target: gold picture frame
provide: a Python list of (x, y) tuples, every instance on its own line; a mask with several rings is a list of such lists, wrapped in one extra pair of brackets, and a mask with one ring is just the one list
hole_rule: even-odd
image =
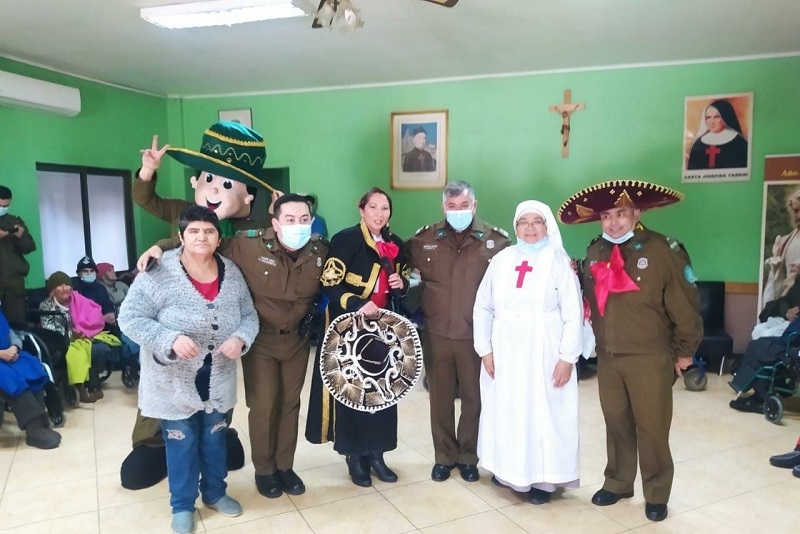
[(448, 110), (436, 110), (432, 111), (408, 112), (391, 112), (391, 189), (440, 189), (444, 187), (447, 177), (448, 115)]

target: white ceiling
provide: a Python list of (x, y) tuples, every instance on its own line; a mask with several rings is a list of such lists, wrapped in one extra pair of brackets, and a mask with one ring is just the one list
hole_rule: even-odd
[(349, 34), (311, 27), (310, 17), (245, 24), (231, 27), (178, 30), (162, 29), (140, 20), (139, 8), (183, 2), (187, 0), (0, 0), (0, 55), (92, 79), (162, 95), (187, 96), (233, 94), (404, 82), (469, 76), (765, 55), (800, 54), (800, 0), (462, 0), (452, 9), (417, 0), (354, 0), (366, 22), (364, 28)]

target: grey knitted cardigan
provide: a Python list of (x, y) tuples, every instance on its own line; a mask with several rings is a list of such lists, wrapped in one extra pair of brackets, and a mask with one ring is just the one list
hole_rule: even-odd
[[(220, 345), (233, 335), (241, 338), (249, 349), (258, 331), (258, 320), (248, 288), (239, 269), (229, 260), (223, 258), (225, 270), (219, 293), (211, 303), (195, 289), (179, 261), (181, 249), (164, 252), (160, 266), (138, 275), (120, 309), (119, 322), (122, 331), (141, 346), (140, 356), (141, 368), (138, 403), (143, 416), (169, 420), (187, 419), (201, 410), (226, 412), (236, 404), (237, 362), (217, 352)], [(203, 402), (196, 389), (195, 377), (209, 351), (212, 355), (209, 401)], [(187, 360), (179, 359), (172, 351), (172, 345), (180, 334), (188, 335), (202, 350), (197, 357)]]

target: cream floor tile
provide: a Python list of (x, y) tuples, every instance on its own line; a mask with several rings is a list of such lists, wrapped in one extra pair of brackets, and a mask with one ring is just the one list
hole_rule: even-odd
[(381, 534), (398, 534), (414, 531), (414, 526), (393, 506), (379, 493), (372, 494), (338, 501), (306, 509), (300, 511), (302, 515), (315, 534), (351, 534), (355, 532), (365, 532), (366, 526), (375, 525)]
[(40, 487), (4, 493), (0, 502), (0, 524), (5, 528), (15, 527), (33, 523), (51, 520), (97, 510), (97, 495), (96, 478), (92, 477), (55, 484), (50, 484), (45, 488)]
[(64, 454), (54, 455), (51, 450), (29, 449), (18, 451), (8, 476), (5, 489), (6, 493), (46, 486), (92, 477), (92, 485), (95, 486), (95, 463), (94, 452), (90, 450), (83, 452), (68, 452)]
[(292, 503), (301, 510), (359, 496), (374, 495), (376, 491), (375, 487), (364, 488), (353, 484), (349, 477), (347, 467), (343, 459), (335, 463), (310, 469), (297, 471), (298, 475), (303, 479), (306, 486), (306, 491), (303, 495), (288, 496)]
[(259, 519), (219, 528), (207, 529), (207, 532), (212, 532), (215, 534), (257, 534), (276, 532), (276, 533), (297, 534), (312, 534), (313, 532), (301, 515), (299, 511), (293, 511), (278, 515)]
[(0, 533), (7, 534), (92, 534), (100, 532), (99, 525), (98, 512), (94, 511), (36, 523), (9, 529), (0, 529)]
[(648, 521), (642, 526), (629, 531), (638, 534), (684, 534), (692, 532), (712, 532), (715, 534), (744, 534), (749, 531), (734, 528), (705, 514), (702, 510), (694, 510), (679, 514), (670, 513), (666, 520), (656, 523)]
[[(344, 466), (344, 457), (338, 454), (333, 448), (332, 443), (318, 444), (313, 444), (308, 442), (302, 434), (298, 439), (294, 463), (294, 470), (298, 472), (341, 462)], [(304, 427), (301, 427), (301, 432), (304, 432)]]
[(497, 511), (492, 510), (472, 516), (421, 529), (422, 534), (484, 534), (488, 533), (495, 534), (524, 534), (526, 531), (517, 525)]
[(564, 532), (600, 534), (621, 532), (626, 531), (626, 527), (606, 517), (590, 504), (586, 504), (571, 497), (567, 493), (554, 497), (549, 504), (537, 506), (526, 502), (501, 509), (502, 514), (529, 533), (560, 533)]
[(480, 468), (481, 479), (476, 482), (467, 482), (462, 480), (457, 470), (453, 470), (453, 480), (477, 496), (491, 507), (495, 509), (499, 509), (522, 502), (526, 500), (526, 495), (514, 491), (509, 488), (504, 488), (498, 487), (491, 483), (491, 473)]
[(443, 482), (436, 482), (428, 480), (403, 487), (382, 490), (383, 496), (418, 528), (429, 526), (469, 516), (489, 510), (490, 506), (476, 495), (457, 482), (451, 479)]
[(379, 481), (373, 471), (372, 476), (373, 484), (376, 489), (381, 490), (398, 487), (430, 479), (431, 470), (433, 466), (425, 457), (415, 450), (405, 445), (401, 446), (399, 445), (397, 450), (386, 453), (384, 456), (385, 461), (389, 467), (397, 473), (398, 477), (398, 481), (394, 483), (388, 483)]
[[(158, 500), (132, 504), (100, 510), (99, 515), (100, 532), (112, 532), (116, 534), (136, 534), (167, 533), (171, 532), (171, 526), (172, 515), (168, 497)], [(196, 533), (205, 533), (205, 527), (199, 515), (195, 512)]]
[(99, 507), (100, 510), (162, 499), (169, 495), (168, 482), (164, 480), (152, 487), (139, 490), (130, 490), (126, 489), (121, 486), (119, 470), (117, 472), (108, 474), (98, 475), (97, 480)]
[(768, 530), (774, 532), (796, 532), (800, 526), (800, 509), (797, 505), (800, 498), (798, 479), (792, 478), (781, 483), (759, 490), (750, 492), (703, 507), (701, 511), (705, 514), (731, 527), (744, 532), (762, 532)]

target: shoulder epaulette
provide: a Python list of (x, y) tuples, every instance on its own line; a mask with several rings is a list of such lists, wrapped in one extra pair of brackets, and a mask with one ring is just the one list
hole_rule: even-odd
[(506, 238), (510, 237), (509, 236), (508, 232), (503, 229), (499, 227), (493, 227), (492, 230), (502, 235)]
[(424, 231), (430, 228), (430, 225), (425, 225), (421, 227), (415, 232), (415, 235), (418, 235)]
[(682, 246), (680, 242), (673, 238), (665, 235), (665, 239), (670, 248), (675, 252), (681, 251), (682, 247)]
[(587, 248), (595, 244), (601, 237), (600, 234), (592, 239), (587, 247)]
[(250, 238), (254, 238), (259, 237), (263, 235), (263, 229), (250, 229), (248, 230), (241, 230), (236, 232), (236, 235), (243, 235), (246, 237)]

